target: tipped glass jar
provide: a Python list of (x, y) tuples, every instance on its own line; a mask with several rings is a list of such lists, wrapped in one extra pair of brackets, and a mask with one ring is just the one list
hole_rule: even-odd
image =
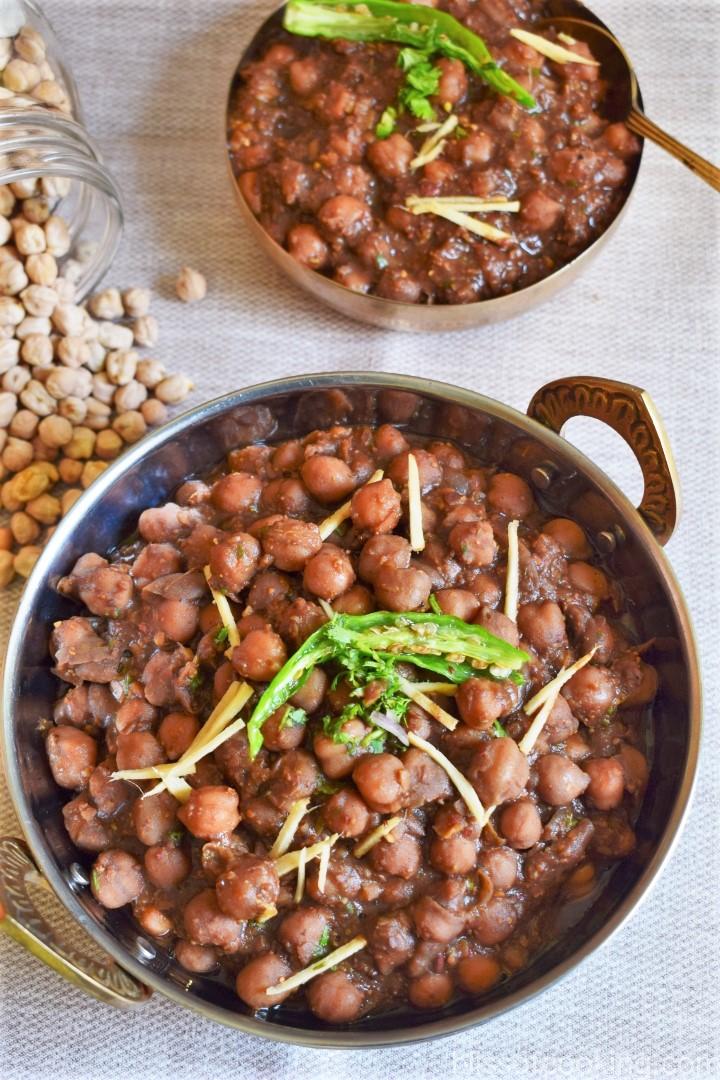
[[(120, 241), (123, 219), (120, 195), (111, 174), (103, 164), (99, 151), (84, 127), (77, 88), (63, 61), (54, 33), (40, 8), (30, 0), (0, 0), (0, 212), (11, 223), (19, 212), (42, 225), (50, 217), (62, 219), (68, 229), (53, 253), (63, 276), (74, 283), (77, 300), (93, 290), (109, 268)], [(1, 240), (0, 255), (13, 257), (13, 237), (9, 234)]]

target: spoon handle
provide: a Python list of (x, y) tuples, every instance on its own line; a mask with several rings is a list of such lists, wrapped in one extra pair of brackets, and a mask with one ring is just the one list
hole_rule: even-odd
[(680, 161), (707, 183), (716, 190), (720, 191), (720, 169), (704, 158), (665, 132), (638, 109), (633, 107), (626, 121), (628, 127), (637, 134), (651, 140)]

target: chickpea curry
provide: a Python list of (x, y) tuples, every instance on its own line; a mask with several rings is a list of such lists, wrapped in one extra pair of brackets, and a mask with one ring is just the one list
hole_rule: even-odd
[(46, 745), (53, 777), (70, 795), (63, 812), (68, 835), (91, 863), (90, 888), (99, 905), (122, 908), (188, 972), (213, 975), (236, 989), (238, 1007), (263, 1012), (287, 1001), (305, 1003), (319, 1022), (341, 1026), (398, 1007), (437, 1011), (461, 994), (479, 998), (523, 968), (561, 932), (555, 918), (596, 894), (604, 873), (635, 848), (634, 824), (649, 773), (643, 742), (645, 712), (658, 681), (634, 635), (625, 597), (576, 521), (548, 516), (523, 477), (471, 458), (450, 441), (417, 439), (388, 422), (379, 426), (337, 426), (279, 443), (241, 446), (211, 476), (185, 481), (171, 502), (142, 512), (135, 536), (108, 555), (84, 554), (57, 586), (80, 610), (54, 626), (51, 642), (55, 673), (69, 686), (58, 700)]
[(240, 192), (262, 227), (301, 264), (354, 291), (406, 303), (461, 304), (501, 296), (536, 283), (575, 258), (609, 227), (624, 203), (639, 159), (640, 142), (622, 122), (614, 122), (607, 104), (612, 92), (587, 44), (539, 23), (547, 14), (545, 0), (442, 0), (429, 6), (382, 0), (289, 0), (282, 25), (267, 23), (239, 71), (231, 95), (227, 145)]

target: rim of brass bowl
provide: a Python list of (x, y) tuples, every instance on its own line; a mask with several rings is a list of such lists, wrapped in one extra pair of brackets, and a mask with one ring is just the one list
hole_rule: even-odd
[[(253, 238), (261, 249), (294, 284), (334, 310), (354, 320), (386, 329), (408, 332), (437, 332), (460, 331), (507, 320), (532, 309), (570, 286), (606, 245), (619, 227), (634, 191), (642, 162), (645, 140), (640, 137), (640, 149), (623, 203), (608, 228), (580, 253), (567, 263), (536, 283), (506, 295), (465, 304), (411, 304), (353, 291), (318, 272), (302, 265), (266, 232), (253, 213), (241, 192), (234, 174), (227, 141), (230, 113), (239, 69), (251, 58), (258, 45), (258, 40), (273, 24), (280, 25), (284, 6), (275, 10), (261, 25), (244, 51), (231, 79), (226, 106), (225, 143), (227, 168), (240, 212)], [(605, 23), (591, 12), (586, 12), (596, 24), (609, 30)], [(638, 85), (638, 102), (642, 108), (642, 94)]]
[[(263, 1038), (309, 1047), (348, 1048), (388, 1046), (440, 1037), (480, 1024), (525, 1002), (558, 981), (608, 940), (639, 906), (677, 842), (693, 789), (701, 726), (699, 669), (691, 624), (680, 588), (665, 554), (635, 508), (606, 475), (569, 442), (526, 415), (475, 392), (426, 379), (382, 373), (344, 372), (294, 377), (255, 385), (212, 401), (183, 414), (126, 451), (93, 483), (59, 524), (28, 581), (15, 618), (7, 650), (2, 693), (3, 731), (6, 769), (11, 798), (37, 866), (74, 919), (126, 972), (180, 1005), (189, 1007), (207, 1018)], [(75, 557), (73, 537), (84, 529), (95, 535), (91, 521), (95, 509), (122, 516), (126, 527), (138, 515), (136, 502), (128, 512), (125, 501), (112, 503), (112, 490), (124, 479), (136, 485), (153, 485), (156, 476), (166, 477), (170, 452), (189, 456), (188, 439), (193, 429), (206, 436), (211, 425), (214, 440), (224, 421), (233, 426), (243, 410), (276, 401), (295, 402), (300, 395), (328, 390), (364, 394), (396, 389), (419, 395), (426, 404), (459, 407), (482, 413), (494, 424), (518, 432), (517, 439), (540, 445), (543, 453), (568, 466), (568, 475), (587, 482), (588, 491), (602, 496), (648, 564), (653, 583), (660, 584), (676, 623), (682, 671), (687, 674), (688, 723), (683, 766), (678, 768), (677, 789), (664, 827), (646, 862), (609, 917), (595, 916), (598, 924), (578, 946), (539, 975), (528, 976), (528, 983), (504, 995), (500, 987), (492, 1000), (463, 1012), (424, 1022), (421, 1015), (406, 1024), (391, 1015), (373, 1019), (374, 1027), (353, 1026), (346, 1029), (302, 1028), (238, 1013), (187, 992), (194, 979), (162, 976), (173, 967), (170, 958), (141, 961), (143, 936), (127, 919), (113, 935), (98, 921), (101, 908), (85, 895), (84, 905), (69, 883), (72, 875), (62, 873), (47, 837), (63, 831), (59, 813), (49, 809), (58, 792), (43, 790), (39, 802), (45, 804), (41, 823), (32, 811), (30, 795), (23, 785), (22, 772), (27, 766), (17, 746), (14, 718), (22, 678), (48, 677), (49, 661), (23, 662), (31, 640), (38, 657), (46, 655), (48, 614), (33, 628), (33, 610), (46, 611), (53, 582)], [(42, 702), (30, 696), (31, 717), (42, 716)], [(591, 915), (612, 884), (612, 880), (586, 912)], [(316, 411), (307, 414), (308, 421), (317, 419)], [(116, 543), (120, 526), (113, 526)]]

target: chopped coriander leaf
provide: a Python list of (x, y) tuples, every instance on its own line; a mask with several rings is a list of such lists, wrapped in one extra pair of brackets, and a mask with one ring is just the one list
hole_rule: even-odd
[(406, 79), (407, 84), (420, 92), (425, 96), (429, 96), (437, 93), (441, 75), (441, 70), (427, 61), (413, 67), (407, 72)]
[(312, 960), (318, 960), (325, 956), (329, 950), (330, 942), (330, 932), (329, 927), (325, 926), (312, 953)]
[(182, 842), (184, 835), (184, 830), (180, 828), (172, 829), (168, 834), (168, 839), (176, 846)]
[(494, 736), (498, 738), (507, 737), (507, 732), (499, 720), (495, 720), (493, 724), (493, 732)]
[(402, 48), (398, 55), (398, 65), (403, 71), (407, 72), (417, 65), (424, 63), (428, 60), (428, 53), (409, 47)]
[(453, 132), (453, 136), (458, 139), (464, 139), (468, 137), (469, 133), (463, 126), (457, 125)]
[(307, 714), (304, 709), (295, 706), (295, 708), (288, 706), (279, 724), (279, 730), (291, 727), (302, 726), (306, 724), (308, 719)]
[(382, 255), (378, 255), (375, 260), (377, 268), (382, 270), (386, 268), (389, 264), (389, 263), (386, 257)]
[(397, 118), (397, 109), (392, 106), (388, 106), (383, 112), (376, 126), (375, 131), (376, 138), (381, 139), (385, 139), (389, 137), (395, 129)]
[(191, 691), (195, 691), (199, 690), (202, 686), (204, 682), (204, 677), (201, 672), (197, 672), (188, 682), (188, 686)]
[(214, 643), (219, 646), (221, 646), (226, 643), (228, 639), (229, 631), (227, 626), (221, 626), (216, 631), (213, 637)]
[(399, 98), (402, 105), (414, 116), (419, 119), (430, 121), (435, 118), (435, 112), (426, 95), (417, 89), (410, 87), (405, 87), (400, 91)]

